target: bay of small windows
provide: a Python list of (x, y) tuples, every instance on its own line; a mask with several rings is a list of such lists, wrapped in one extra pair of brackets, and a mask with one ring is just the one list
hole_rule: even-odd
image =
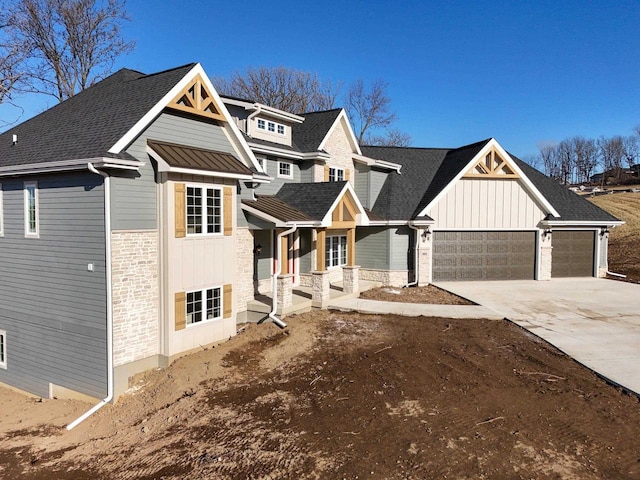
[(327, 236), (325, 239), (325, 263), (327, 268), (347, 265), (347, 237), (343, 235), (336, 236)]
[(222, 318), (222, 287), (216, 287), (207, 289), (191, 291), (186, 293), (186, 326), (193, 325), (203, 322), (220, 319)]
[(222, 231), (222, 192), (220, 188), (215, 187), (193, 186), (186, 186), (186, 221), (187, 235), (212, 234), (220, 234)]
[(271, 121), (263, 119), (257, 119), (257, 126), (258, 130), (260, 130), (272, 133), (276, 133), (279, 135), (285, 135), (285, 126), (281, 124)]

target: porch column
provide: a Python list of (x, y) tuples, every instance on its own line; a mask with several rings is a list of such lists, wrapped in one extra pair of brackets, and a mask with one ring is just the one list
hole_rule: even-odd
[(316, 252), (316, 271), (323, 272), (321, 271), (326, 271), (325, 257), (326, 239), (326, 229), (317, 229)]
[[(432, 239), (433, 235), (428, 229), (423, 229), (420, 233), (418, 240), (418, 263), (417, 267), (418, 279), (418, 286), (425, 286), (429, 285), (432, 272)], [(417, 268), (414, 264), (414, 270)]]
[(324, 270), (325, 271), (312, 271), (312, 306), (316, 308), (326, 308), (330, 297), (330, 279), (328, 271)]
[(287, 275), (289, 272), (289, 261), (288, 263), (289, 254), (288, 235), (284, 235), (281, 239), (281, 258), (277, 260), (281, 261), (281, 275)]
[(293, 292), (292, 294), (293, 286), (293, 276), (289, 274), (284, 274), (277, 277), (277, 305), (281, 315), (285, 309), (292, 306), (293, 302)]
[(347, 230), (347, 265), (351, 267), (356, 266), (356, 258), (355, 254), (356, 250), (355, 248), (356, 238), (355, 234), (356, 230), (355, 228), (351, 228)]
[(538, 280), (551, 280), (552, 260), (552, 234), (551, 230), (546, 230), (541, 232), (540, 237), (540, 260)]
[(359, 266), (343, 266), (343, 292), (351, 294), (352, 293), (359, 293)]

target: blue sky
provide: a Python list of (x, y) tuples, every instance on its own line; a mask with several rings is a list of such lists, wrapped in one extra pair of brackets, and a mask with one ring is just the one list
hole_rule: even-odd
[[(316, 72), (320, 78), (348, 84), (359, 78), (369, 81), (379, 78), (387, 80), (393, 109), (399, 117), (396, 127), (412, 136), (414, 146), (456, 147), (492, 136), (518, 157), (537, 153), (538, 142), (558, 140), (576, 135), (591, 137), (631, 134), (632, 128), (640, 123), (640, 1), (515, 1), (507, 2), (351, 1), (226, 1), (128, 1), (127, 8), (132, 20), (126, 27), (125, 36), (138, 42), (134, 52), (120, 59), (117, 65), (151, 73), (194, 61), (202, 63), (209, 76), (223, 76), (250, 66), (286, 66)], [(25, 106), (27, 118), (56, 101), (41, 96), (18, 100)]]

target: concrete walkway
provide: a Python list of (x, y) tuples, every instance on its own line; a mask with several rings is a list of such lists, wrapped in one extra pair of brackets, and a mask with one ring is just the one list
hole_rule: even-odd
[(329, 304), (330, 309), (345, 311), (354, 311), (367, 314), (393, 314), (407, 316), (423, 316), (467, 319), (476, 318), (502, 320), (504, 316), (488, 308), (482, 306), (464, 305), (438, 305), (379, 301), (356, 298), (348, 298), (332, 300)]
[(572, 278), (547, 281), (518, 281), (450, 282), (437, 284), (437, 286), (482, 305), (507, 318), (547, 341), (576, 360), (612, 382), (640, 395), (640, 285), (611, 280), (591, 278)]

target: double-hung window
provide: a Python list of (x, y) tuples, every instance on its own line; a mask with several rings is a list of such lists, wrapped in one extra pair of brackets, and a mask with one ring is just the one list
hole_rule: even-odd
[(24, 182), (24, 207), (25, 237), (39, 237), (39, 220), (38, 191), (38, 187), (37, 182)]
[(329, 170), (329, 181), (333, 182), (340, 181), (344, 181), (344, 169), (331, 167)]
[(222, 193), (220, 188), (208, 187), (187, 186), (186, 191), (186, 226), (188, 235), (207, 234), (218, 234), (222, 232)]
[(327, 267), (332, 267), (347, 265), (347, 236), (327, 236), (325, 240), (325, 261)]
[(292, 170), (292, 166), (291, 163), (280, 161), (278, 163), (278, 177), (285, 178), (293, 178)]
[(222, 318), (222, 302), (221, 287), (217, 287), (208, 289), (192, 291), (186, 293), (186, 325), (193, 325), (205, 321), (214, 320)]
[(6, 369), (7, 367), (7, 347), (6, 332), (1, 330), (0, 331), (0, 368)]

